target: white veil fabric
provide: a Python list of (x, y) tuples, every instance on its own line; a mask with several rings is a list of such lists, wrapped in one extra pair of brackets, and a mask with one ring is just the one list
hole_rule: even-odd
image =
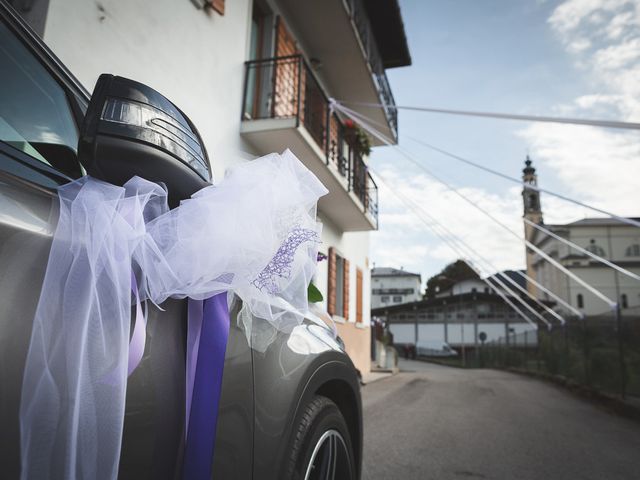
[(243, 300), (244, 326), (253, 348), (266, 349), (272, 334), (252, 332), (251, 315), (266, 320), (273, 330), (290, 331), (308, 315), (307, 287), (315, 271), (321, 226), (316, 220), (316, 200), (327, 193), (326, 187), (287, 150), (282, 155), (274, 154), (233, 167), (218, 185), (205, 188), (169, 211), (166, 192), (160, 185), (135, 177), (121, 188), (86, 176), (59, 189), (60, 213), (35, 318), (23, 381), (20, 416), (21, 433), (22, 479), (113, 479), (117, 477), (124, 415), (132, 299), (132, 271), (136, 278), (141, 298), (158, 304), (170, 297), (204, 299), (223, 292), (231, 292)]

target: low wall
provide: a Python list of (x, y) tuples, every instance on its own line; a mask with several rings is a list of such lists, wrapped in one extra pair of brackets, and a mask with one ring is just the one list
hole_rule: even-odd
[(369, 372), (371, 367), (371, 330), (369, 326), (361, 327), (352, 322), (340, 323), (335, 322), (339, 334), (345, 344), (345, 348), (355, 366), (363, 375)]

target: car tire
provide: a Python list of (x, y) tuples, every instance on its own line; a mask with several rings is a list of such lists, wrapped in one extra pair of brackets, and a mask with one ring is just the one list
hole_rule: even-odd
[(312, 480), (319, 479), (352, 480), (356, 479), (355, 457), (349, 431), (343, 416), (336, 404), (328, 398), (321, 396), (315, 396), (302, 409), (297, 419), (286, 465), (286, 472), (283, 478), (287, 480)]

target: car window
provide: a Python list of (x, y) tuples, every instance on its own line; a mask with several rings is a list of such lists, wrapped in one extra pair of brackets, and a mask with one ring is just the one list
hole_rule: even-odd
[(14, 35), (6, 25), (0, 23), (0, 109), (0, 141), (1, 141), (39, 161), (75, 178), (82, 174), (77, 159), (78, 130), (65, 91), (22, 43)]

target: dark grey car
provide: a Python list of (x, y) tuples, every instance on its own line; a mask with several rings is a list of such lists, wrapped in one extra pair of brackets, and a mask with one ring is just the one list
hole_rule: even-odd
[[(57, 217), (57, 187), (85, 173), (77, 159), (78, 132), (89, 101), (88, 93), (3, 0), (0, 11), (0, 479), (17, 479), (20, 475), (19, 411), (21, 383), (33, 321)], [(218, 479), (359, 478), (362, 446), (361, 401), (357, 373), (339, 342), (328, 328), (309, 322), (298, 327), (289, 335), (281, 334), (264, 354), (251, 350), (245, 336), (233, 319), (226, 354), (212, 477)], [(146, 350), (139, 368), (129, 377), (119, 478), (181, 478), (184, 443), (186, 300), (169, 300), (162, 305), (163, 311), (152, 306), (149, 313)]]

